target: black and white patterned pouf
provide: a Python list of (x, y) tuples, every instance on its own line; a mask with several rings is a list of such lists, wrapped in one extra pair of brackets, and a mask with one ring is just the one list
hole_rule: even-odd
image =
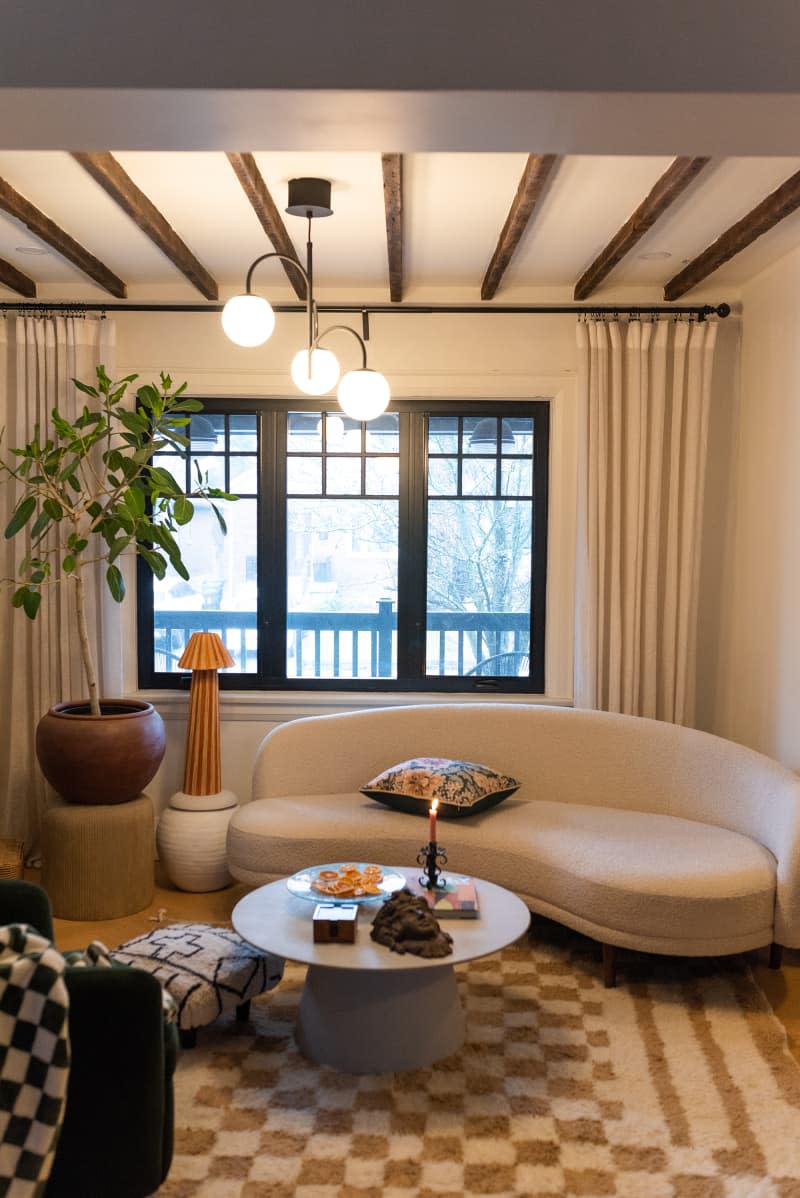
[(196, 1041), (196, 1029), (210, 1023), (225, 1011), (235, 1007), (237, 1020), (247, 1020), (249, 1013), (250, 999), (275, 987), (283, 977), (284, 961), (247, 943), (232, 930), (201, 923), (182, 923), (159, 927), (120, 946), (110, 954), (114, 960), (143, 969), (155, 975), (177, 1003), (177, 1019), (182, 1047), (192, 1047)]

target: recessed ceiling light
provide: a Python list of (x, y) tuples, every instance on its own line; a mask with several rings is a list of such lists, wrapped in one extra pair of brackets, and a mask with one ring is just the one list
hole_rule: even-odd
[(661, 250), (663, 251), (652, 251), (643, 253), (638, 256), (643, 260), (662, 260), (672, 258), (672, 252)]
[(25, 255), (38, 256), (48, 255), (49, 251), (45, 248), (33, 246), (15, 246), (15, 252)]

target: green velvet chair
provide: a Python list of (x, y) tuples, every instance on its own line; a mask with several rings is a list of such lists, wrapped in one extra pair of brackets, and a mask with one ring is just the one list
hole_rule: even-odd
[[(173, 1075), (178, 1045), (175, 1024), (164, 1024), (160, 984), (150, 975), (134, 968), (119, 966), (108, 968), (66, 968), (66, 982), (70, 1000), (69, 1018), (71, 1061), (65, 1113), (52, 1171), (44, 1198), (141, 1198), (154, 1193), (167, 1176), (173, 1152)], [(1, 880), (0, 885), (0, 924), (27, 923), (52, 940), (54, 932), (47, 893), (33, 882)]]

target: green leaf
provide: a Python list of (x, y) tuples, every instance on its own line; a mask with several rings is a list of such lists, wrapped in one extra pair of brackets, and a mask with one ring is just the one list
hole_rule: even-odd
[(21, 587), (14, 594), (12, 598), (12, 605), (17, 608), (22, 608), (29, 619), (35, 619), (41, 603), (41, 594), (39, 590), (29, 587)]
[(96, 368), (96, 376), (100, 384), (104, 391), (108, 390), (113, 383), (107, 373), (103, 364), (99, 364)]
[(156, 388), (151, 384), (146, 384), (139, 388), (137, 392), (137, 402), (150, 411), (153, 407), (160, 404), (160, 397)]
[(77, 379), (73, 378), (72, 381), (76, 388), (80, 391), (94, 398), (99, 398), (99, 392), (93, 387)]
[(109, 544), (108, 561), (113, 562), (125, 549), (131, 542), (131, 536), (118, 537)]
[(54, 499), (49, 497), (44, 500), (43, 507), (44, 511), (49, 515), (52, 520), (59, 521), (63, 518), (63, 510), (60, 504)]
[(143, 545), (139, 545), (138, 552), (153, 573), (159, 580), (164, 578), (166, 574), (167, 564), (163, 556), (157, 552)]
[(117, 603), (121, 603), (125, 596), (125, 586), (123, 577), (119, 569), (114, 565), (109, 565), (106, 572), (106, 581), (112, 596)]
[(30, 535), (35, 540), (49, 527), (52, 522), (50, 517), (47, 512), (43, 510), (39, 514), (32, 527)]
[(65, 573), (70, 574), (74, 572), (76, 565), (76, 557), (72, 554), (68, 554), (63, 558), (62, 566)]
[(40, 591), (36, 590), (26, 589), (23, 600), (23, 609), (26, 615), (30, 620), (34, 620), (38, 612), (41, 602), (42, 597)]
[(144, 515), (146, 508), (146, 502), (144, 493), (136, 486), (129, 488), (122, 497), (122, 502), (135, 519)]
[(10, 539), (15, 535), (26, 525), (36, 508), (36, 496), (27, 496), (21, 500), (5, 530), (5, 538)]
[(131, 433), (139, 435), (145, 435), (150, 431), (150, 426), (147, 420), (136, 412), (132, 412), (123, 410), (117, 413), (117, 417), (122, 425)]
[(223, 535), (227, 535), (227, 524), (221, 512), (217, 506), (212, 503), (211, 506)]
[[(175, 403), (170, 403), (170, 413), (181, 412), (199, 412), (203, 410), (204, 406), (202, 402), (196, 399), (188, 398)], [(175, 394), (179, 394), (177, 391)]]
[(177, 495), (182, 493), (178, 483), (168, 471), (160, 467), (153, 466), (149, 468), (149, 476), (152, 484), (159, 490), (163, 491), (168, 495)]
[(62, 417), (57, 408), (54, 408), (51, 413), (51, 419), (54, 427), (62, 439), (72, 439), (74, 435), (74, 431), (73, 427), (66, 419)]
[(80, 464), (80, 457), (77, 456), (72, 458), (59, 474), (59, 481), (68, 481), (72, 486), (73, 477), (77, 470)]
[(181, 526), (188, 524), (192, 520), (194, 513), (194, 505), (186, 497), (182, 496), (175, 500), (172, 511), (177, 524)]

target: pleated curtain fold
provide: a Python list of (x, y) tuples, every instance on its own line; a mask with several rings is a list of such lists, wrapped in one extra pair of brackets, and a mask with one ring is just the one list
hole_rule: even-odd
[(691, 726), (694, 720), (701, 533), (707, 452), (711, 378), (717, 326), (715, 322), (582, 320), (577, 326), (579, 435), (575, 685), (575, 705), (648, 716)]
[[(0, 703), (6, 718), (0, 723), (0, 835), (24, 840), (28, 854), (37, 844), (42, 814), (49, 799), (49, 790), (37, 766), (34, 747), (36, 725), (43, 714), (56, 702), (85, 697), (86, 689), (81, 663), (72, 584), (59, 579), (59, 570), (47, 587), (38, 616), (32, 623), (21, 611), (11, 608), (10, 598), (19, 563), (31, 546), (25, 532), (1, 543), (3, 586), (0, 597)], [(73, 377), (93, 383), (96, 366), (102, 363), (113, 377), (115, 335), (113, 321), (49, 316), (0, 319), (0, 424), (4, 429), (0, 452), (7, 460), (9, 447), (25, 445), (39, 423), (45, 436), (51, 411), (56, 405), (71, 420), (82, 410), (85, 398), (72, 384)], [(99, 567), (90, 590), (90, 626), (100, 650), (101, 693), (116, 694), (121, 686), (121, 651), (118, 616), (110, 607)], [(18, 498), (13, 483), (0, 486), (0, 510), (4, 529)]]

